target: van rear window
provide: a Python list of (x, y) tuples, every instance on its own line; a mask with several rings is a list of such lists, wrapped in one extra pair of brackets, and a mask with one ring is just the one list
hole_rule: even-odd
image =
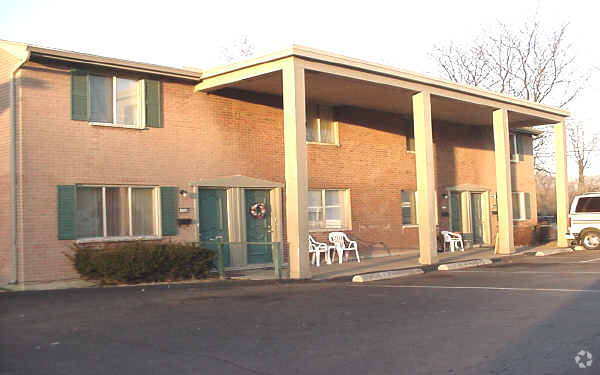
[(581, 197), (583, 198), (579, 198), (576, 208), (575, 212), (600, 212), (600, 197)]

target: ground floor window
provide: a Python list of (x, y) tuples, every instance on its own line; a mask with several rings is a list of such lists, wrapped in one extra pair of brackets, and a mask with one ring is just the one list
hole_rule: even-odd
[(526, 220), (531, 219), (531, 202), (530, 193), (526, 192), (513, 192), (512, 195), (513, 220)]
[[(417, 191), (413, 190), (401, 190), (402, 225), (406, 226), (413, 225), (418, 225), (417, 212)], [(436, 226), (438, 223), (438, 212), (437, 191), (434, 191), (434, 204), (435, 220)]]
[(157, 197), (156, 188), (152, 187), (132, 186), (77, 186), (77, 238), (113, 237), (138, 236), (152, 236), (157, 235)]
[(402, 225), (418, 225), (417, 219), (416, 208), (416, 200), (417, 192), (413, 190), (402, 190), (401, 193), (402, 205), (401, 203), (402, 211)]
[(313, 230), (322, 229), (340, 229), (350, 227), (350, 207), (349, 190), (339, 189), (317, 189), (319, 190), (310, 189), (308, 196), (308, 215), (309, 229)]

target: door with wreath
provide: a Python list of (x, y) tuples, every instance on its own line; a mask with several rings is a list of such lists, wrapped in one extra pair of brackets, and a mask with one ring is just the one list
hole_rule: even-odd
[[(254, 242), (247, 245), (247, 260), (248, 264), (272, 263), (272, 246), (270, 243), (272, 239), (271, 216), (270, 190), (263, 190), (245, 189), (245, 196), (246, 218), (246, 232), (247, 242)], [(262, 242), (265, 244), (256, 244)]]

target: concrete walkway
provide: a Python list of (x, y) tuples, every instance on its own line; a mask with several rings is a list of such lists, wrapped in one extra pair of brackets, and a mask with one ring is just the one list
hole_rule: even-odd
[[(403, 269), (417, 267), (421, 266), (418, 260), (419, 256), (419, 249), (408, 249), (396, 255), (370, 258), (362, 258), (360, 264), (352, 259), (348, 262), (340, 264), (336, 263), (329, 265), (323, 262), (320, 267), (311, 266), (312, 280), (324, 280), (345, 277), (351, 277), (357, 274)], [(489, 259), (502, 255), (494, 255), (494, 249), (490, 247), (469, 248), (462, 252), (450, 252), (438, 253), (440, 263), (446, 263), (476, 259)], [(253, 270), (239, 271), (238, 277), (242, 279), (258, 280), (273, 279), (273, 269), (269, 270), (261, 269), (263, 270)], [(546, 249), (555, 247), (555, 243), (551, 243), (536, 247), (522, 247), (517, 249), (515, 253), (510, 255), (521, 254), (525, 252), (534, 252), (542, 248)], [(283, 269), (282, 274), (284, 278), (289, 278), (289, 273), (287, 269)]]
[[(418, 261), (419, 255), (419, 251), (415, 249), (413, 250), (407, 250), (400, 255), (361, 259), (360, 263), (353, 260), (347, 263), (340, 264), (336, 263), (329, 265), (323, 263), (320, 267), (312, 266), (311, 269), (314, 280), (321, 280), (352, 276), (356, 274), (402, 269), (422, 266)], [(452, 253), (448, 252), (442, 253), (438, 253), (441, 263), (473, 259), (489, 258), (493, 256), (493, 248), (474, 248), (467, 249), (463, 252), (456, 252)]]

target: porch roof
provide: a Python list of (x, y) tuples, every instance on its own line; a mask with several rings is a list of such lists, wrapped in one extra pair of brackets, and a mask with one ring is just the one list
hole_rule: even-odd
[(432, 109), (432, 117), (437, 120), (474, 125), (491, 125), (492, 112), (500, 107), (509, 110), (509, 122), (511, 127), (532, 126), (559, 122), (570, 115), (568, 111), (559, 108), (514, 97), (471, 86), (401, 70), (388, 66), (338, 55), (297, 45), (266, 55), (206, 70), (201, 73), (200, 78), (201, 82), (196, 85), (195, 91), (213, 92), (223, 88), (229, 88), (279, 96), (282, 96), (282, 67), (284, 62), (292, 58), (306, 69), (306, 99), (332, 105), (360, 107), (395, 113), (412, 114), (412, 95), (418, 92), (427, 91), (431, 93)]

